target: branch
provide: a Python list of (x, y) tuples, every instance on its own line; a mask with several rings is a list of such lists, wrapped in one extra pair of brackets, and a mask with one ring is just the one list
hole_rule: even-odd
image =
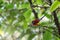
[[(60, 27), (58, 19), (56, 12), (56, 10), (51, 14), (53, 14), (55, 25), (57, 26), (59, 35), (60, 35)], [(49, 0), (50, 2), (50, 7), (52, 3), (51, 0)]]
[(32, 0), (28, 0), (30, 4), (30, 6), (32, 10), (32, 12), (33, 12), (36, 19), (38, 18), (38, 13), (34, 10), (32, 6), (33, 6)]
[(60, 35), (60, 27), (57, 15), (55, 11), (54, 10), (53, 14), (55, 25), (57, 26), (59, 35)]

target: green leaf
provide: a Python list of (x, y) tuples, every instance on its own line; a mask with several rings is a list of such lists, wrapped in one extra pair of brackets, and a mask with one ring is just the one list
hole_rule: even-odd
[(0, 8), (3, 7), (3, 2), (4, 1), (0, 0)]
[(42, 14), (46, 16), (46, 17), (50, 19), (51, 17), (50, 13), (49, 15), (45, 10)]
[(50, 14), (46, 14), (46, 16), (49, 20), (51, 17), (51, 15)]
[(4, 4), (6, 5), (5, 8), (8, 9), (13, 9), (14, 5), (15, 4), (10, 3), (12, 4)]
[(51, 5), (50, 10), (52, 12), (58, 8), (60, 4), (60, 2), (58, 1), (56, 1)]
[(15, 11), (11, 10), (10, 12), (10, 16), (16, 16), (17, 15), (17, 11)]
[(1, 8), (0, 10), (0, 14), (2, 14), (3, 10)]
[(43, 35), (43, 40), (52, 40), (52, 35), (49, 31), (51, 31), (51, 30), (50, 28), (48, 32), (48, 30), (47, 29)]
[(31, 29), (27, 29), (26, 32), (26, 34), (28, 34), (32, 33)]
[(31, 10), (27, 10), (24, 14), (25, 18), (29, 18), (31, 14)]
[(25, 19), (24, 15), (21, 15), (21, 13), (18, 17), (18, 21), (20, 22), (25, 20)]
[(31, 10), (27, 10), (24, 14), (24, 16), (27, 22), (28, 20), (29, 22), (29, 19), (31, 15)]
[(46, 26), (50, 24), (46, 21), (47, 22), (40, 22), (41, 27), (42, 26)]
[(28, 28), (28, 25), (26, 20), (22, 21), (25, 22), (23, 24), (23, 28), (24, 30)]
[(30, 34), (28, 38), (28, 40), (32, 40), (36, 35), (37, 34)]
[(37, 5), (38, 4), (42, 4), (42, 0), (36, 0)]
[(21, 6), (21, 8), (29, 8), (29, 6), (30, 8), (29, 3), (23, 3)]

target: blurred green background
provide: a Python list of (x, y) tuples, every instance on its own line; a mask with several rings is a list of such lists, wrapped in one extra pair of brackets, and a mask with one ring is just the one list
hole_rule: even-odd
[(31, 26), (31, 23), (35, 18), (33, 13), (29, 2), (27, 1), (29, 0), (0, 0), (0, 40), (60, 40), (58, 35), (58, 31), (56, 25), (55, 25), (53, 16), (51, 12), (53, 12), (55, 9), (60, 23), (60, 1), (56, 2), (55, 1), (57, 0), (51, 0), (53, 5), (51, 7), (50, 5), (50, 1), (48, 0), (31, 0), (33, 4), (34, 5), (36, 6), (32, 6), (34, 10), (38, 13), (38, 17), (40, 18), (44, 15), (46, 16), (39, 22), (39, 26)]

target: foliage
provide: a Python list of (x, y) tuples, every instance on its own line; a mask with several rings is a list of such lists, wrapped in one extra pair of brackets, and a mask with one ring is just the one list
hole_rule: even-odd
[[(20, 40), (21, 40), (24, 36), (27, 40), (31, 40), (35, 38), (35, 39), (42, 40), (54, 40), (52, 39), (56, 40), (60, 40), (59, 37), (58, 32), (57, 34), (58, 30), (55, 24), (53, 23), (55, 23), (54, 20), (53, 15), (52, 17), (52, 12), (56, 10), (56, 12), (60, 23), (60, 18), (59, 20), (60, 16), (60, 7), (59, 9), (60, 5), (60, 1), (56, 0), (51, 2), (53, 3), (52, 4), (50, 7), (49, 2), (48, 0), (32, 0), (33, 4), (32, 8), (38, 13), (38, 17), (40, 18), (45, 15), (45, 17), (40, 21), (39, 26), (31, 26), (31, 22), (35, 19), (34, 17), (34, 13), (32, 11), (30, 3), (29, 4), (28, 0), (0, 0), (0, 30), (1, 28), (0, 33), (1, 37), (2, 36), (6, 33), (7, 33), (12, 36), (13, 34), (14, 36), (15, 31), (19, 31), (17, 32), (21, 33), (18, 38)], [(28, 35), (27, 39), (25, 36), (25, 35)], [(17, 38), (15, 39), (17, 40)], [(40, 36), (39, 37), (39, 35), (40, 35)], [(56, 35), (57, 35), (57, 36), (56, 37)], [(36, 38), (36, 36), (37, 36), (37, 37)], [(43, 37), (42, 38), (42, 36), (43, 36)], [(3, 39), (3, 38), (2, 37), (2, 39)]]

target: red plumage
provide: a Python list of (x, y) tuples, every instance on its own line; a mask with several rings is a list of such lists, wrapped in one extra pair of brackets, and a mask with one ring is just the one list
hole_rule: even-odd
[(39, 21), (43, 20), (41, 19), (45, 17), (45, 15), (39, 19), (36, 19), (32, 21), (32, 25), (37, 26), (39, 22)]
[(38, 25), (38, 24), (40, 20), (38, 19), (34, 20), (32, 22), (33, 25)]

